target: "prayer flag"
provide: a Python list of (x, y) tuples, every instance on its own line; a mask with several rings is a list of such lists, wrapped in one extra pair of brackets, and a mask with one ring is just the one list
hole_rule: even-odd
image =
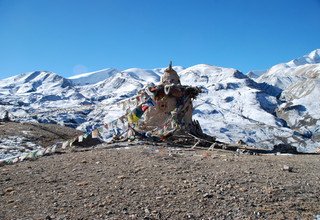
[(129, 123), (137, 124), (136, 123), (138, 122), (139, 118), (132, 112), (128, 115), (128, 119)]
[(98, 138), (99, 136), (99, 134), (98, 129), (96, 129), (92, 131), (92, 138)]
[[(62, 149), (64, 149), (68, 146), (69, 142), (70, 141), (66, 141), (62, 143)], [(79, 142), (80, 142), (80, 141), (79, 140)], [(48, 149), (48, 148), (47, 147), (47, 149)]]
[(127, 107), (125, 102), (123, 102), (122, 106), (122, 110), (126, 110), (126, 106)]
[(102, 126), (97, 129), (100, 134), (103, 134), (103, 127)]
[(146, 105), (142, 105), (142, 111), (144, 112), (150, 107)]
[(157, 104), (150, 98), (143, 104), (150, 106), (154, 106)]

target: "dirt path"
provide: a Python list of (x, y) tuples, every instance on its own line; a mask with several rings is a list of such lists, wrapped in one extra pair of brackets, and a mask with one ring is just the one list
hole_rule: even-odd
[[(76, 152), (50, 156), (31, 161), (0, 167), (0, 219), (260, 219), (314, 219), (320, 212), (320, 161), (318, 156), (307, 155), (293, 156), (252, 156), (244, 155), (236, 156), (232, 153), (220, 151), (174, 151), (164, 148), (153, 146), (136, 146), (129, 149), (99, 149), (83, 152)], [(286, 164), (293, 171), (283, 170)]]

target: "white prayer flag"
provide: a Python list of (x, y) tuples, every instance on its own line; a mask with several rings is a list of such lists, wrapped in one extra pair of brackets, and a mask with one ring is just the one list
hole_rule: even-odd
[(98, 138), (99, 137), (99, 133), (97, 129), (96, 129), (92, 131), (92, 138)]

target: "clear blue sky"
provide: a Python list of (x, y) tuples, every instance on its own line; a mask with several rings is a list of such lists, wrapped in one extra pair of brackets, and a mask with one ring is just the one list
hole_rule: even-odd
[(175, 64), (187, 67), (197, 64), (204, 63), (220, 66), (237, 68), (245, 73), (250, 70), (257, 70), (266, 69), (277, 63), (284, 62), (308, 53), (315, 49), (320, 48), (320, 0), (0, 0), (0, 79), (25, 72), (37, 70), (49, 70), (67, 77), (83, 71), (94, 71), (110, 67), (124, 69), (132, 67), (148, 68), (165, 67), (172, 58)]

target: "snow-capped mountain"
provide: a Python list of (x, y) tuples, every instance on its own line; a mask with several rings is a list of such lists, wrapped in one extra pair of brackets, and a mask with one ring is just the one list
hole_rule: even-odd
[(298, 66), (304, 65), (307, 64), (315, 64), (320, 63), (320, 49), (317, 49), (308, 54), (303, 56), (303, 57), (298, 58), (291, 61), (287, 63), (288, 65), (293, 67)]
[(249, 78), (256, 79), (260, 77), (262, 75), (268, 71), (265, 70), (252, 70), (250, 71), (246, 74)]
[(276, 109), (282, 103), (278, 98), (281, 91), (280, 89), (269, 85), (257, 83), (237, 70), (229, 68), (224, 68), (207, 65), (199, 65), (189, 68), (179, 73), (183, 84), (202, 86), (205, 91), (194, 103), (195, 107), (194, 118), (198, 120), (203, 127), (205, 132), (215, 135), (220, 140), (233, 143), (241, 140), (250, 145), (267, 148), (276, 144), (283, 143), (291, 144), (301, 148), (302, 151), (309, 141), (297, 136), (286, 126), (286, 122), (280, 118), (276, 116)]
[(259, 82), (265, 82), (283, 89), (283, 91), (280, 98), (283, 103), (277, 108), (276, 115), (286, 121), (288, 126), (295, 131), (295, 134), (310, 138), (313, 142), (317, 142), (320, 140), (319, 136), (320, 126), (320, 113), (318, 110), (320, 107), (320, 101), (318, 97), (320, 81), (320, 48), (304, 56), (290, 61), (286, 63), (279, 64), (274, 66), (256, 80)]
[(309, 54), (299, 58), (290, 61), (286, 63), (277, 64), (271, 68), (265, 73), (258, 78), (257, 79), (258, 82), (264, 82), (278, 87), (282, 89), (285, 89), (292, 84), (301, 80), (304, 80), (308, 78), (319, 78), (320, 72), (320, 49), (318, 49), (313, 51)]
[(23, 74), (5, 79), (0, 81), (0, 88), (1, 88), (0, 92), (3, 94), (19, 94), (34, 93), (38, 93), (47, 94), (56, 93), (65, 88), (71, 86), (72, 82), (54, 73), (46, 71), (36, 71), (32, 72)]
[(290, 127), (300, 134), (304, 136), (312, 138), (316, 142), (320, 141), (320, 111), (319, 113), (320, 105), (319, 95), (320, 93), (320, 79), (307, 78), (307, 79), (299, 81), (293, 84), (283, 91), (281, 98), (284, 103), (278, 107), (277, 112), (277, 116), (285, 120)]
[[(319, 145), (319, 102), (317, 98), (319, 87), (319, 49), (304, 57), (287, 63), (274, 66), (255, 81), (236, 69), (200, 64), (185, 69), (178, 66), (174, 67), (180, 76), (182, 84), (202, 87), (203, 92), (194, 102), (194, 119), (198, 120), (202, 126), (204, 131), (214, 136), (219, 140), (227, 142), (236, 142), (241, 140), (252, 146), (270, 148), (276, 144), (283, 143), (297, 146), (300, 151), (313, 152)], [(67, 79), (51, 72), (41, 71), (23, 74), (5, 79), (0, 81), (0, 111), (8, 110), (12, 116), (21, 121), (35, 121), (49, 123), (56, 123), (78, 128), (83, 130), (112, 121), (125, 113), (125, 109), (120, 108), (119, 102), (132, 98), (142, 89), (151, 83), (158, 84), (165, 69), (166, 68), (146, 69), (133, 68), (121, 71), (112, 68), (99, 71), (73, 76)]]

